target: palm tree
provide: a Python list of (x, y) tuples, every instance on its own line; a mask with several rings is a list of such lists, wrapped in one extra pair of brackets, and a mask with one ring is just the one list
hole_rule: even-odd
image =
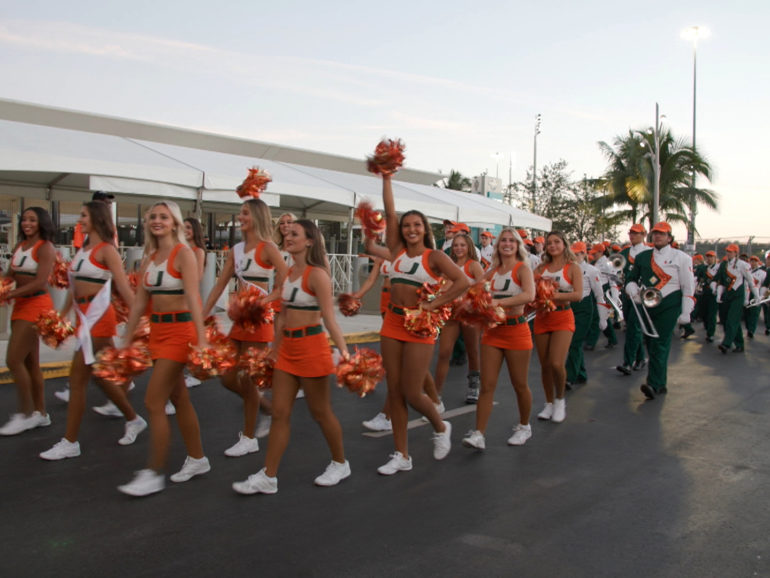
[(463, 176), (459, 171), (451, 170), (449, 176), (445, 181), (446, 183), (445, 188), (455, 190), (470, 192), (472, 183), (470, 179)]
[[(616, 137), (613, 148), (603, 141), (598, 144), (609, 163), (603, 178), (610, 202), (616, 206), (627, 206), (626, 214), (631, 223), (645, 220), (651, 225), (654, 182), (653, 158), (651, 152), (655, 146), (654, 135), (652, 129), (646, 131), (629, 131), (628, 136)], [(693, 189), (691, 185), (693, 172), (710, 180), (712, 176), (712, 169), (708, 161), (695, 150), (683, 139), (675, 139), (668, 128), (659, 133), (660, 186), (659, 209), (668, 221), (686, 223), (689, 204), (693, 194), (697, 203), (716, 209), (718, 205), (716, 192), (701, 187)]]

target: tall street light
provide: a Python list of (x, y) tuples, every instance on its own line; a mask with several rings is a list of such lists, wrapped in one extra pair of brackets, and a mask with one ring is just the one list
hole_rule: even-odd
[(537, 137), (540, 133), (541, 119), (541, 114), (537, 114), (535, 118), (534, 143), (533, 168), (533, 175), (532, 198), (532, 211), (534, 214), (536, 207), (536, 195), (537, 183), (536, 179), (537, 159)]
[[(692, 141), (693, 151), (696, 151), (696, 109), (697, 65), (697, 42), (699, 38), (707, 38), (710, 34), (709, 28), (700, 26), (692, 26), (682, 30), (681, 37), (692, 41), (693, 45), (693, 120)], [(687, 240), (687, 245), (690, 250), (694, 250), (695, 244), (694, 236), (695, 234), (695, 219), (697, 211), (697, 206), (695, 193), (696, 177), (695, 171), (693, 166), (691, 178), (690, 221), (688, 225)]]
[[(650, 158), (653, 168), (653, 176), (654, 174), (653, 187), (652, 224), (656, 224), (659, 220), (660, 186), (660, 175), (661, 171), (660, 158), (660, 142), (661, 126), (659, 110), (659, 106), (657, 102), (655, 105), (655, 123), (653, 131), (653, 138), (654, 150), (649, 152), (644, 155)], [(643, 138), (640, 146), (645, 147), (646, 143)]]

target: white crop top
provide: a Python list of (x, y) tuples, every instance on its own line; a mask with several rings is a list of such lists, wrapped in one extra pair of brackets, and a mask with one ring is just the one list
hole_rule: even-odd
[(236, 270), (240, 276), (247, 281), (258, 283), (268, 283), (271, 281), (274, 269), (272, 265), (262, 262), (259, 258), (260, 253), (266, 242), (261, 241), (252, 252), (246, 253), (242, 250), (245, 243), (238, 243), (241, 247), (241, 251), (234, 251), (234, 255), (240, 255), (240, 262), (235, 264)]
[(522, 293), (518, 271), (523, 264), (522, 262), (518, 262), (511, 270), (501, 274), (500, 268), (496, 269), (490, 281), (490, 291), (494, 299), (501, 299), (515, 296)]
[(557, 283), (557, 288), (558, 292), (569, 293), (574, 290), (572, 283), (567, 278), (569, 267), (569, 263), (562, 269), (555, 272), (551, 272), (546, 268), (544, 268), (541, 274), (543, 278), (549, 278), (555, 280)]
[(180, 272), (173, 268), (173, 263), (176, 256), (179, 251), (184, 245), (178, 244), (172, 250), (167, 260), (157, 264), (154, 262), (155, 252), (150, 258), (144, 275), (143, 284), (144, 288), (151, 294), (164, 295), (179, 295), (184, 293), (184, 288), (182, 276)]
[(94, 259), (94, 254), (98, 249), (107, 244), (103, 242), (87, 250), (81, 248), (74, 257), (70, 266), (76, 280), (85, 281), (103, 284), (112, 278), (112, 273), (106, 265), (103, 265)]
[(431, 250), (426, 250), (420, 255), (413, 257), (409, 257), (404, 248), (396, 257), (393, 261), (389, 276), (392, 284), (400, 283), (420, 287), (425, 283), (436, 284), (439, 280), (439, 276), (434, 273), (430, 268), (428, 262)]
[(11, 264), (11, 268), (15, 274), (19, 274), (33, 276), (37, 276), (38, 266), (37, 256), (39, 248), (46, 242), (42, 240), (38, 240), (33, 246), (26, 250), (22, 250), (22, 245), (18, 246), (12, 257)]
[(297, 309), (304, 310), (319, 311), (320, 309), (316, 295), (310, 290), (308, 280), (311, 270), (314, 268), (308, 265), (302, 275), (293, 281), (289, 280), (293, 269), (292, 267), (284, 282), (282, 290), (282, 302), (283, 306), (289, 309)]

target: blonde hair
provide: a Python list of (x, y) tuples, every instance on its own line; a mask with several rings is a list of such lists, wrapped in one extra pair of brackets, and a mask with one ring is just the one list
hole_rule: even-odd
[(252, 198), (242, 203), (248, 210), (252, 218), (252, 223), (253, 231), (260, 241), (267, 241), (271, 240), (273, 235), (271, 214), (268, 206), (263, 200)]
[(292, 222), (296, 222), (298, 220), (296, 216), (292, 212), (287, 212), (280, 215), (276, 221), (273, 233), (273, 239), (279, 249), (283, 249), (283, 236), (280, 231), (280, 227), (279, 222), (285, 217), (290, 217)]
[(145, 245), (144, 250), (144, 255), (150, 255), (158, 250), (158, 241), (152, 233), (150, 228), (149, 215), (155, 207), (162, 206), (166, 207), (172, 216), (175, 226), (172, 235), (175, 239), (175, 245), (182, 243), (186, 247), (190, 247), (185, 237), (184, 230), (184, 222), (180, 208), (174, 201), (161, 201), (152, 205), (145, 215), (144, 230)]
[(510, 233), (517, 243), (517, 249), (515, 254), (518, 260), (525, 263), (528, 267), (530, 263), (528, 258), (529, 254), (525, 247), (523, 240), (519, 234), (515, 229), (509, 227), (505, 227), (498, 234), (494, 246), (492, 268), (500, 267), (502, 260), (499, 253), (499, 243), (504, 233)]

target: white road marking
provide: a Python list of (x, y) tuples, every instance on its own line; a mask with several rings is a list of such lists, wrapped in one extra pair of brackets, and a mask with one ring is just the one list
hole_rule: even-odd
[[(470, 404), (454, 409), (445, 411), (441, 416), (444, 420), (461, 415), (475, 412), (476, 408), (476, 404)], [(417, 418), (408, 422), (407, 430), (414, 429), (418, 427), (430, 425), (430, 422), (425, 421), (421, 418)], [(375, 438), (379, 438), (392, 435), (392, 431), (385, 431), (381, 432), (363, 432), (362, 435), (368, 437)], [(492, 405), (498, 405), (499, 402), (495, 401)]]

